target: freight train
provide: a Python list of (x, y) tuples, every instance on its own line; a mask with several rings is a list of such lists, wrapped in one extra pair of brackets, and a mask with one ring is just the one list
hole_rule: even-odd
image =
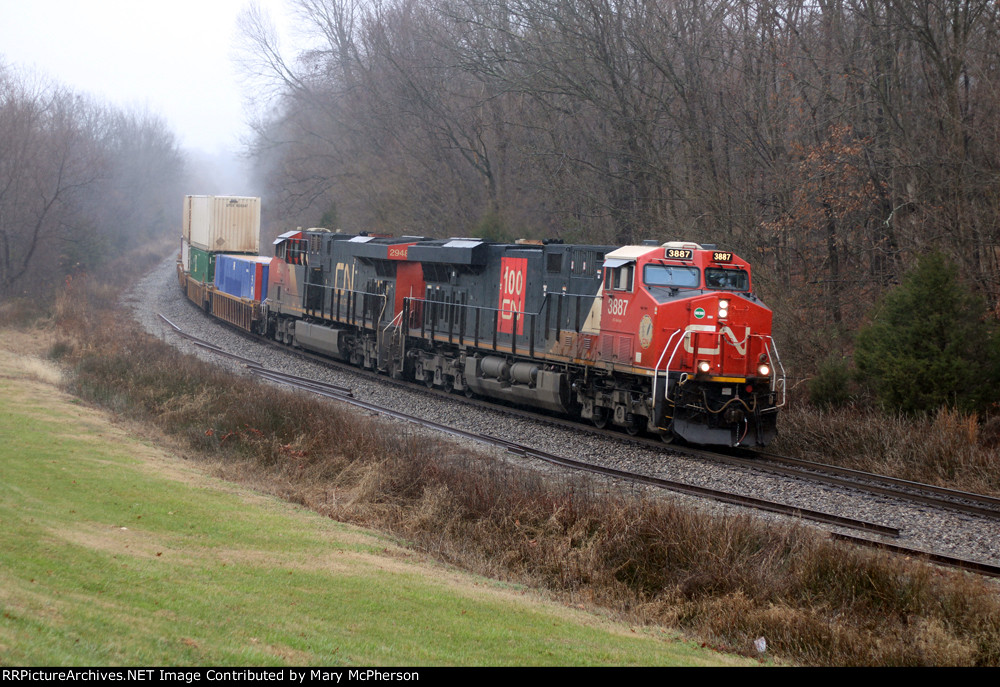
[[(731, 252), (688, 242), (647, 243), (620, 247), (539, 242), (495, 243), (475, 238), (392, 237), (342, 234), (319, 229), (289, 231), (276, 239), (270, 259), (254, 256), (253, 221), (239, 220), (250, 201), (230, 198), (186, 197), (185, 234), (177, 274), (189, 298), (208, 312), (247, 331), (383, 373), (466, 394), (544, 409), (589, 421), (599, 427), (613, 424), (632, 434), (643, 432), (703, 445), (761, 447), (775, 437), (777, 412), (785, 400), (785, 378), (771, 330), (772, 313), (753, 292), (750, 264)], [(210, 227), (197, 242), (193, 204), (205, 198), (216, 210), (201, 213)], [(211, 251), (211, 246), (241, 246), (238, 253)]]

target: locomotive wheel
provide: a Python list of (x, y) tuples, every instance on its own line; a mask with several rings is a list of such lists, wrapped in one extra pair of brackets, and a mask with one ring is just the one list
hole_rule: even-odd
[(425, 378), (424, 382), (426, 387), (430, 389), (434, 387), (434, 376), (433, 374)]
[(675, 438), (672, 432), (668, 430), (661, 433), (660, 435), (661, 441), (665, 444), (672, 444)]
[(641, 427), (638, 424), (634, 423), (632, 424), (626, 425), (625, 429), (627, 433), (631, 436), (636, 436), (641, 431)]
[(608, 423), (608, 418), (605, 410), (595, 408), (593, 413), (592, 420), (593, 424), (599, 429), (604, 429)]
[(464, 388), (464, 393), (466, 397), (466, 398), (471, 399), (475, 397), (475, 393), (467, 384), (465, 390)]

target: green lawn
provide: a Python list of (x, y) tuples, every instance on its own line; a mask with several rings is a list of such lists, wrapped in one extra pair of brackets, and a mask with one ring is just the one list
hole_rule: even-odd
[(128, 437), (98, 413), (80, 406), (4, 354), (0, 356), (0, 665), (743, 665), (755, 663), (675, 641), (664, 631), (619, 626), (581, 611), (543, 602), (527, 590), (506, 586), (437, 565), (379, 535), (336, 523), (294, 506), (209, 478), (181, 459)]

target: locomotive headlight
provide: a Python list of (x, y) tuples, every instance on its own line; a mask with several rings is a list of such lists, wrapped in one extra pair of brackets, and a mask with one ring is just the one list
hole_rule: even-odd
[(706, 373), (710, 371), (711, 367), (710, 362), (702, 360), (698, 362), (697, 367), (698, 371), (702, 373)]
[(729, 300), (723, 299), (719, 301), (719, 306), (720, 310), (723, 310), (728, 309), (729, 304)]
[(719, 307), (718, 316), (721, 320), (728, 317), (728, 311), (729, 301), (724, 299), (719, 301)]
[(760, 364), (758, 368), (758, 372), (760, 376), (768, 376), (770, 372), (770, 367), (766, 364)]

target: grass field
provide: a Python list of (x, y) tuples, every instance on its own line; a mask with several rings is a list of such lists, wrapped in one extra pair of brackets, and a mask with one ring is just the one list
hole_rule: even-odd
[[(707, 650), (660, 630), (619, 625), (599, 617), (546, 602), (528, 590), (474, 577), (434, 563), (380, 535), (334, 522), (309, 511), (206, 476), (200, 469), (147, 440), (138, 442), (104, 416), (56, 389), (57, 371), (39, 360), (0, 350), (0, 665), (284, 665), (331, 664), (388, 665), (744, 665), (756, 662)], [(11, 333), (3, 339), (16, 350), (19, 338)]]

